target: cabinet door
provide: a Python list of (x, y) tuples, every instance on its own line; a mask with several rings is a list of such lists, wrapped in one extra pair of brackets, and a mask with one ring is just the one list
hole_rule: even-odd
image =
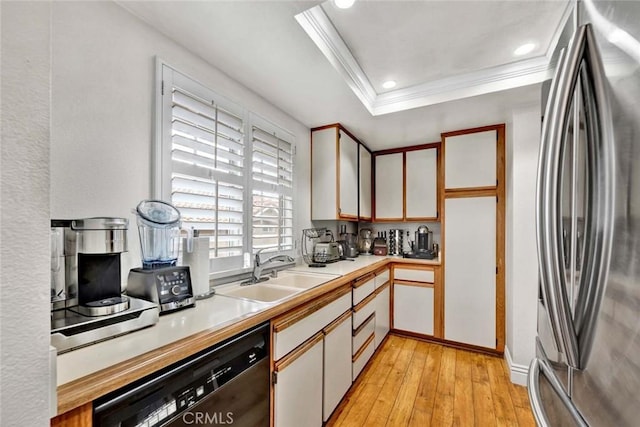
[(323, 426), (323, 333), (319, 334), (310, 340), (281, 361), (276, 366), (277, 377), (274, 387), (274, 425), (278, 427)]
[(376, 306), (375, 338), (375, 347), (377, 348), (382, 342), (390, 330), (390, 286), (385, 286), (377, 295), (375, 300)]
[(445, 200), (445, 283), (445, 339), (488, 348), (496, 348), (496, 197), (475, 197), (473, 198), (454, 198)]
[(339, 217), (353, 219), (357, 219), (358, 215), (358, 143), (347, 134), (340, 129), (339, 150)]
[(425, 286), (402, 285), (398, 283), (394, 283), (394, 296), (393, 301), (394, 307), (393, 311), (394, 315), (394, 328), (405, 331), (413, 332), (426, 335), (434, 335), (434, 292), (433, 288)]
[(423, 219), (427, 218), (432, 219), (437, 218), (438, 214), (437, 203), (437, 148), (410, 151), (406, 153), (406, 219)]
[(390, 219), (403, 220), (403, 153), (395, 153), (375, 156), (375, 219)]
[(371, 202), (372, 191), (371, 182), (372, 178), (371, 174), (372, 158), (371, 153), (363, 146), (359, 144), (359, 218), (365, 220), (370, 220), (372, 216), (372, 200)]
[(325, 329), (324, 348), (324, 390), (323, 413), (323, 421), (327, 421), (351, 385), (352, 363), (351, 341), (352, 337), (351, 317), (351, 313), (347, 312), (333, 324)]
[(312, 132), (311, 141), (311, 190), (312, 194), (311, 215), (311, 220), (333, 220), (337, 219), (337, 186), (336, 182), (337, 178), (337, 160), (336, 155), (337, 133), (337, 128), (331, 127), (325, 129), (317, 130)]
[(445, 137), (445, 180), (444, 185), (446, 189), (482, 187), (495, 187), (497, 180), (497, 134), (495, 130)]

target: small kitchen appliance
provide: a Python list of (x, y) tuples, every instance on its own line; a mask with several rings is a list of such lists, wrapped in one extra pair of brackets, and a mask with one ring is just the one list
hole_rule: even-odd
[(320, 242), (315, 244), (313, 258), (314, 262), (321, 263), (329, 263), (334, 262), (340, 260), (340, 250), (339, 243), (335, 242)]
[(142, 252), (143, 267), (131, 269), (129, 273), (127, 288), (127, 294), (156, 303), (160, 310), (161, 314), (195, 305), (195, 297), (193, 293), (190, 270), (188, 266), (176, 266), (178, 256), (180, 240), (180, 213), (173, 205), (159, 200), (142, 200), (135, 209)]
[(121, 254), (127, 251), (127, 238), (128, 220), (124, 218), (98, 217), (94, 218), (67, 220), (51, 220), (51, 343), (60, 353), (154, 324), (158, 321), (158, 310), (156, 305), (121, 294)]
[(367, 228), (363, 228), (359, 230), (358, 241), (358, 249), (359, 253), (365, 255), (369, 255), (372, 253), (373, 241), (373, 233), (371, 229)]
[(344, 252), (344, 256), (348, 258), (356, 258), (359, 254), (357, 240), (357, 235), (353, 233), (347, 233), (345, 230), (340, 236), (344, 244), (345, 251)]
[(425, 225), (420, 225), (415, 233), (415, 240), (413, 246), (413, 250), (409, 253), (402, 255), (406, 258), (429, 259), (434, 259), (437, 255), (437, 250), (433, 249), (437, 247), (433, 243), (433, 232)]

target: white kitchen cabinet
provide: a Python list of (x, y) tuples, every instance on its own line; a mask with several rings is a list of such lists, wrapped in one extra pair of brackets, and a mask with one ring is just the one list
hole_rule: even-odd
[(394, 283), (393, 292), (393, 325), (394, 329), (426, 335), (434, 335), (434, 288), (423, 285), (407, 285), (398, 283)]
[(358, 143), (340, 128), (339, 133), (339, 184), (338, 188), (339, 194), (339, 217), (358, 219), (358, 187), (359, 183), (358, 160)]
[(370, 221), (372, 217), (372, 157), (371, 152), (361, 144), (359, 146), (359, 219), (362, 220)]
[(378, 348), (390, 330), (390, 285), (388, 282), (384, 285), (376, 290), (375, 305), (375, 336), (374, 338), (375, 348)]
[[(311, 134), (311, 220), (358, 220), (360, 200), (359, 195), (361, 173), (358, 166), (361, 154), (359, 146), (362, 145), (352, 135), (339, 125), (337, 124), (312, 129)], [(362, 185), (366, 187), (367, 183), (363, 181)], [(370, 190), (370, 177), (368, 183)]]
[(404, 188), (403, 179), (403, 153), (391, 153), (393, 154), (375, 155), (375, 220), (402, 220), (404, 216), (403, 207)]
[(485, 187), (497, 187), (497, 154), (498, 132), (493, 129), (487, 131), (461, 134), (448, 136), (444, 133), (444, 144), (445, 150), (444, 157), (445, 176), (444, 189), (455, 189)]
[(323, 391), (323, 421), (326, 422), (341, 400), (351, 386), (352, 362), (351, 342), (352, 338), (351, 315), (350, 310), (324, 329), (324, 375), (323, 382), (324, 386)]
[(405, 176), (405, 189), (406, 207), (405, 216), (407, 220), (432, 219), (437, 219), (438, 215), (438, 172), (437, 168), (438, 156), (438, 148), (425, 149), (406, 151)]
[(274, 426), (278, 427), (323, 426), (323, 352), (324, 334), (319, 332), (291, 354), (277, 363), (275, 367), (274, 402)]
[(445, 302), (445, 339), (488, 348), (496, 348), (496, 287), (497, 273), (496, 250), (496, 215), (497, 205), (495, 196), (485, 197), (450, 198), (445, 200), (445, 246), (446, 259), (444, 275), (445, 290), (444, 294)]

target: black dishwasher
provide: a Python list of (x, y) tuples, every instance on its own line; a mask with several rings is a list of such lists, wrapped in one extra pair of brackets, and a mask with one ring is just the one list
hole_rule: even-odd
[(143, 427), (168, 426), (215, 426), (219, 425), (248, 426), (269, 426), (269, 395), (270, 387), (269, 364), (269, 327), (267, 323), (251, 329), (144, 378), (102, 397), (94, 402), (93, 426)]

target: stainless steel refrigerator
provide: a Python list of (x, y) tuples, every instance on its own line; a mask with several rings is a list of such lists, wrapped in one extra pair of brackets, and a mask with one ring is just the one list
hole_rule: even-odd
[(537, 204), (537, 229), (540, 284), (538, 307), (537, 354), (530, 367), (528, 380), (529, 394), (536, 421), (543, 426), (640, 426), (640, 1), (596, 1), (584, 0), (577, 3), (575, 19), (571, 21), (559, 43), (556, 72), (550, 86), (542, 94), (548, 96), (544, 113), (538, 173)]

